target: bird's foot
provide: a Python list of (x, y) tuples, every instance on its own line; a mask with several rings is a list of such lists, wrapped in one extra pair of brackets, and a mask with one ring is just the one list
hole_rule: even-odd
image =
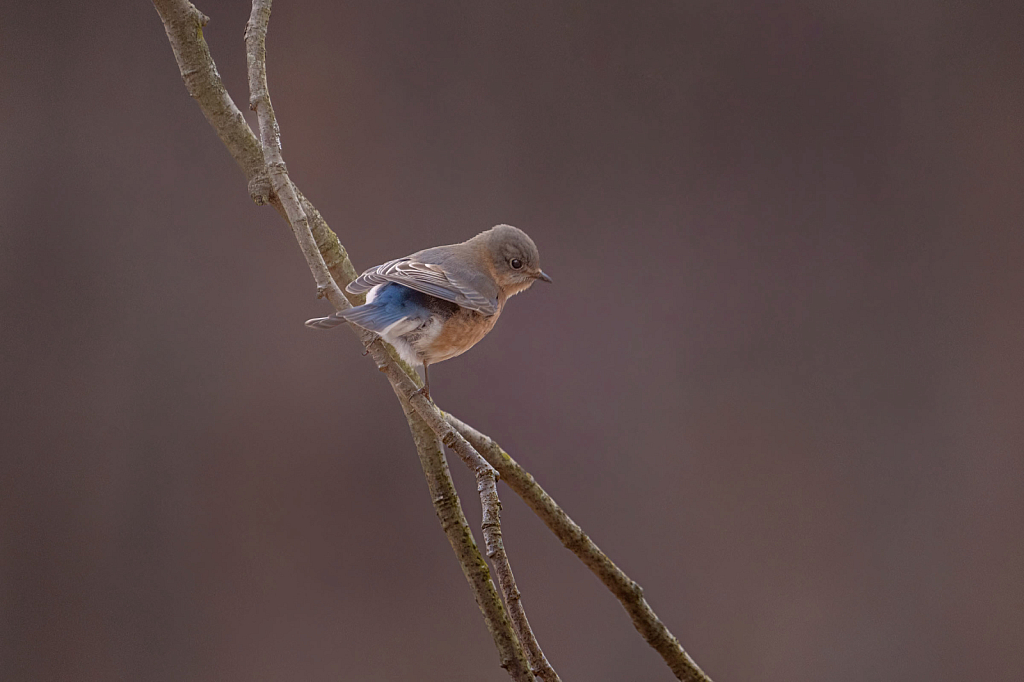
[(370, 347), (378, 338), (382, 338), (377, 335), (373, 335), (369, 340), (364, 342), (364, 350), (362, 356), (368, 355), (371, 351)]

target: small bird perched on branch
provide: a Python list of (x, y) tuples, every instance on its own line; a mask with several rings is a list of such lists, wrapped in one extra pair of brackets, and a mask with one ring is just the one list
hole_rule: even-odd
[(551, 283), (551, 278), (540, 269), (538, 249), (530, 237), (518, 228), (508, 225), (498, 225), (462, 243), (426, 249), (367, 270), (345, 288), (351, 294), (367, 293), (366, 304), (305, 322), (311, 328), (330, 329), (347, 321), (379, 335), (394, 347), (405, 362), (424, 367), (424, 394), (429, 398), (428, 366), (462, 354), (476, 344), (493, 328), (508, 298), (527, 289), (538, 279)]

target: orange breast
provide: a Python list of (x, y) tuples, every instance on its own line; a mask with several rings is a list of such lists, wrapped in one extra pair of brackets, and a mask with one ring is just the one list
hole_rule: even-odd
[(446, 321), (442, 330), (431, 342), (428, 348), (420, 350), (426, 363), (433, 364), (460, 355), (472, 347), (487, 335), (496, 323), (503, 306), (499, 305), (498, 312), (491, 316), (485, 316), (478, 312), (463, 308)]

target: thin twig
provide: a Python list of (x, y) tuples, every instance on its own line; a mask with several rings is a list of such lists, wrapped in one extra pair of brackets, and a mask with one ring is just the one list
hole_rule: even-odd
[[(279, 198), (271, 196), (271, 186), (261, 145), (223, 85), (201, 30), (210, 20), (187, 0), (153, 0), (164, 27), (182, 77), (190, 96), (194, 98), (214, 130), (245, 175), (253, 201), (259, 205), (271, 204), (287, 219)], [(298, 189), (294, 188), (302, 209), (307, 216), (315, 240), (332, 276), (340, 286), (345, 286), (358, 275), (337, 237), (317, 210)], [(360, 297), (352, 296), (350, 302), (359, 302)]]
[(663, 658), (678, 678), (687, 682), (710, 682), (710, 678), (701, 670), (651, 608), (644, 597), (642, 588), (619, 568), (560, 507), (529, 473), (504, 451), (494, 440), (448, 413), (447, 420), (499, 473), (502, 480), (525, 501), (567, 548), (577, 555), (620, 601), (640, 634)]
[[(288, 175), (281, 151), (279, 129), (271, 102), (266, 75), (265, 42), (271, 11), (271, 0), (253, 0), (251, 13), (245, 35), (250, 91), (250, 106), (257, 112), (263, 151), (273, 192), (281, 201), (308, 265), (316, 280), (319, 292), (338, 309), (348, 308), (350, 304), (332, 278), (312, 235), (308, 220)], [(532, 682), (532, 677), (524, 666), (523, 651), (511, 632), (503, 610), (498, 611), (486, 602), (482, 605), (485, 619), (495, 622), (492, 629), (502, 662), (513, 679)], [(394, 365), (390, 356), (380, 347), (374, 354), (384, 367), (390, 368), (389, 377), (395, 387), (403, 389), (399, 396), (408, 400), (417, 391), (407, 375)], [(468, 571), (467, 576), (477, 592), (494, 589), (488, 571), (485, 579), (482, 571)], [(496, 503), (495, 471), (480, 455), (473, 452), (478, 468), (487, 470)], [(431, 417), (428, 426), (441, 415), (429, 401), (424, 401), (432, 411), (417, 405), (417, 412), (422, 419), (425, 413)], [(454, 546), (461, 558), (473, 560), (462, 552), (470, 547), (463, 536)], [(453, 434), (457, 435), (441, 418), (442, 425)], [(431, 425), (437, 437), (442, 435)], [(466, 442), (464, 450), (472, 448)]]
[[(488, 570), (482, 559), (466, 519), (462, 513), (457, 494), (450, 476), (439, 438), (416, 412), (402, 393), (395, 389), (409, 422), (410, 426), (438, 518), (449, 538), (453, 551), (457, 554), (467, 579), (475, 584), (475, 594), (493, 594), (493, 584)], [(503, 654), (501, 665), (509, 669), (515, 662)], [(525, 667), (518, 667), (516, 675), (523, 675)], [(443, 472), (443, 477), (435, 472)]]
[[(409, 398), (412, 406), (444, 444), (454, 451), (474, 474), (482, 508), (482, 529), (488, 556), (491, 560), (516, 634), (523, 646), (533, 674), (545, 682), (560, 682), (560, 678), (544, 655), (528, 621), (503, 543), (500, 519), (501, 505), (496, 486), (498, 472), (445, 418), (432, 402), (417, 391), (414, 395), (407, 396), (399, 394), (400, 398)], [(382, 367), (397, 390), (406, 378), (398, 375), (392, 376), (393, 369)]]
[[(188, 92), (195, 99), (212, 127), (245, 174), (251, 196), (257, 205), (272, 204), (291, 225), (319, 289), (339, 311), (360, 300), (340, 291), (338, 284), (346, 285), (358, 275), (342, 245), (314, 205), (289, 181), (283, 162), (275, 168), (280, 191), (273, 191), (264, 149), (224, 88), (201, 30), (210, 20), (186, 0), (154, 0)], [(437, 441), (442, 432), (453, 443), (459, 443), (438, 422), (423, 416), (440, 417), (435, 406), (414, 391), (421, 385), (418, 375), (381, 340), (367, 333), (362, 336), (379, 368), (387, 374), (407, 416), (427, 478), (438, 517), (460, 561), (496, 644), (503, 629), (511, 633), (486, 568), (470, 532)], [(684, 651), (643, 599), (642, 590), (609, 560), (526, 472), (490, 439), (460, 421), (450, 418), (463, 436), (476, 441), (470, 450), (482, 450), (488, 461), (561, 540), (585, 562), (623, 603), (641, 634), (662, 655), (679, 680), (709, 680)], [(498, 646), (502, 664), (517, 680), (523, 653), (513, 634), (511, 647)], [(280, 149), (275, 120), (263, 140)], [(266, 24), (264, 20), (260, 51), (264, 53)], [(310, 239), (322, 257), (316, 258), (309, 247)], [(466, 451), (461, 445), (455, 451), (462, 456)], [(542, 677), (543, 666), (533, 666)], [(324, 267), (331, 279), (322, 277)], [(287, 208), (281, 194), (288, 196)]]
[[(388, 378), (407, 412), (411, 408), (441, 442), (455, 452), (475, 475), (483, 512), (482, 527), (488, 554), (494, 564), (505, 599), (511, 613), (511, 624), (517, 636), (513, 649), (521, 657), (524, 653), (520, 641), (532, 639), (538, 658), (528, 651), (522, 661), (523, 667), (518, 673), (528, 675), (527, 679), (533, 680), (530, 669), (544, 680), (558, 680), (557, 676), (543, 655), (525, 617), (507, 558), (501, 545), (500, 530), (500, 506), (496, 486), (497, 472), (445, 419), (443, 413), (417, 389), (409, 377), (393, 363), (381, 362), (377, 366)], [(507, 652), (503, 648), (504, 644), (499, 644), (504, 668)], [(519, 605), (522, 618), (518, 619), (519, 613), (512, 611), (512, 604)], [(500, 555), (491, 551), (501, 547)], [(371, 346), (371, 352), (377, 360), (377, 355)], [(502, 609), (502, 618), (506, 618), (506, 611)], [(507, 668), (514, 678), (513, 668)]]
[(266, 78), (265, 41), (271, 10), (271, 0), (253, 0), (251, 15), (245, 31), (245, 38), (250, 91), (250, 108), (257, 111), (263, 155), (272, 190), (283, 206), (287, 219), (295, 234), (300, 247), (317, 284), (319, 295), (324, 296), (338, 309), (350, 308), (349, 302), (333, 279), (312, 235), (309, 221), (289, 176), (282, 156), (279, 129), (271, 102)]
[[(202, 35), (202, 27), (210, 20), (186, 0), (154, 0), (187, 87), (249, 179), (250, 188), (262, 187), (263, 193), (252, 193), (257, 204), (270, 203), (285, 217), (292, 229), (317, 283), (319, 295), (326, 297), (339, 311), (352, 305), (337, 285), (321, 253), (323, 247), (335, 257), (335, 267), (346, 281), (352, 281), (354, 271), (343, 249), (320, 215), (292, 184), (280, 153), (279, 139), (265, 78), (265, 39), (270, 3), (255, 0), (246, 36), (250, 70), (250, 83), (256, 83), (253, 100), (260, 120), (262, 149), (223, 86)], [(414, 438), (425, 468), (430, 467), (428, 483), (440, 483), (451, 492), (435, 495), (435, 485), (431, 490), (438, 516), (462, 566), (499, 652), (500, 663), (517, 682), (533, 682), (524, 654), (490, 578), (489, 572), (469, 530), (443, 458), (434, 435), (432, 448), (428, 438)], [(386, 344), (371, 335), (363, 335), (378, 365), (392, 369), (389, 377), (401, 377), (400, 385), (392, 384), (400, 395), (411, 396), (418, 388), (410, 375), (415, 376), (407, 366), (400, 366)], [(425, 425), (418, 414), (408, 413), (410, 426), (415, 435)]]
[(182, 77), (190, 96), (194, 98), (216, 133), (244, 173), (249, 184), (251, 197), (259, 205), (266, 204), (270, 198), (269, 180), (266, 176), (264, 159), (255, 137), (241, 112), (233, 102), (222, 82), (202, 33), (209, 19), (187, 0), (153, 0), (164, 27)]
[(522, 602), (503, 543), (500, 521), (501, 504), (498, 497), (495, 470), (489, 466), (486, 473), (477, 475), (478, 490), (483, 508), (482, 528), (488, 557), (491, 561), (513, 626), (522, 645), (534, 675), (544, 682), (561, 682), (560, 678), (543, 653), (526, 615)]

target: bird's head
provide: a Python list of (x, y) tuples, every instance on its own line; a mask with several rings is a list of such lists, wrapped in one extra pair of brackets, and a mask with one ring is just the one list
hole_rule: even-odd
[(552, 282), (551, 278), (540, 269), (540, 258), (538, 249), (532, 239), (523, 231), (510, 225), (498, 225), (474, 237), (472, 241), (480, 240), (491, 260), (494, 270), (496, 282), (506, 296), (511, 296), (528, 288), (537, 280)]

